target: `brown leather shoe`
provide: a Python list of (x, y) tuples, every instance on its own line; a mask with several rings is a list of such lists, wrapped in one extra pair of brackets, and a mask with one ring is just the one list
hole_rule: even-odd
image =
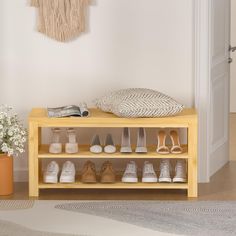
[(82, 172), (81, 178), (81, 182), (86, 183), (95, 183), (97, 182), (96, 177), (96, 173), (95, 164), (93, 162), (89, 161), (87, 161), (84, 165)]
[(112, 163), (108, 161), (104, 162), (106, 163), (103, 163), (101, 170), (101, 180), (100, 178), (101, 183), (114, 183), (116, 180), (116, 175), (114, 170), (112, 166)]

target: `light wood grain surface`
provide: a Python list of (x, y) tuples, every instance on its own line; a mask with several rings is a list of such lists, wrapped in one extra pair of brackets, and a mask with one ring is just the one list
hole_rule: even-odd
[[(33, 108), (29, 117), (29, 195), (32, 197), (39, 197), (39, 189), (78, 189), (76, 188), (85, 189), (187, 189), (188, 197), (197, 197), (198, 193), (197, 174), (197, 129), (197, 112), (193, 109), (184, 109), (183, 112), (176, 116), (159, 118), (120, 118), (112, 114), (103, 112), (97, 109), (90, 109), (91, 115), (90, 117), (82, 118), (78, 117), (60, 118), (49, 118), (47, 115), (47, 110), (42, 108)], [(132, 185), (118, 181), (116, 183), (108, 184), (102, 184), (98, 183), (94, 184), (85, 184), (78, 182), (71, 184), (44, 184), (40, 178), (41, 172), (41, 160), (50, 158), (83, 158), (90, 159), (99, 158), (117, 159), (132, 158), (136, 159), (157, 158), (169, 158), (173, 159), (184, 158), (188, 160), (188, 182), (185, 184), (172, 183), (164, 184), (157, 183), (151, 184), (139, 182)], [(183, 147), (184, 151), (181, 155), (177, 154), (161, 155), (156, 152), (156, 146), (149, 147), (148, 154), (140, 154), (134, 153), (126, 155), (118, 152), (114, 154), (106, 154), (102, 153), (97, 155), (89, 152), (89, 145), (80, 147), (79, 153), (73, 155), (64, 153), (55, 155), (56, 154), (50, 154), (48, 145), (41, 145), (41, 131), (42, 127), (94, 127), (98, 128), (105, 127), (110, 127), (114, 128), (121, 127), (146, 127), (161, 128), (184, 127), (188, 129), (188, 145)]]

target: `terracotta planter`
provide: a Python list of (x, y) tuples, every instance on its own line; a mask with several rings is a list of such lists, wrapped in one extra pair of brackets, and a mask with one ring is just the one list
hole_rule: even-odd
[(4, 154), (0, 154), (0, 196), (9, 195), (13, 193), (13, 158), (8, 156)]

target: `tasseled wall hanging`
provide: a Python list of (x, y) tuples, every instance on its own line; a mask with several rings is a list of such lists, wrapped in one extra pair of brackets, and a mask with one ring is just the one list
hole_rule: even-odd
[(39, 15), (38, 24), (38, 31), (58, 41), (65, 42), (77, 37), (80, 33), (85, 31), (85, 11), (89, 3), (89, 0), (31, 0), (31, 5), (37, 8), (39, 12), (38, 17)]

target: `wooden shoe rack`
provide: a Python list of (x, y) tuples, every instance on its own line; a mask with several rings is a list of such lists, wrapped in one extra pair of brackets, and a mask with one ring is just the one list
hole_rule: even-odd
[[(197, 132), (198, 128), (197, 123), (197, 112), (193, 109), (184, 109), (182, 113), (174, 117), (156, 118), (133, 118), (129, 119), (125, 118), (120, 118), (112, 114), (105, 113), (97, 109), (91, 109), (91, 116), (87, 118), (70, 117), (68, 118), (49, 118), (47, 115), (47, 110), (43, 108), (33, 108), (29, 117), (29, 195), (37, 197), (40, 189), (60, 189), (64, 188), (85, 189), (186, 189), (189, 197), (197, 197)], [(85, 184), (78, 181), (72, 184), (64, 184), (60, 183), (56, 184), (46, 184), (42, 182), (41, 164), (43, 159), (53, 158), (84, 159), (82, 158), (91, 159), (130, 159), (159, 159), (164, 157), (165, 158), (175, 159), (182, 158), (187, 160), (188, 166), (188, 179), (187, 183), (138, 183), (130, 184), (119, 182), (112, 184), (104, 184), (100, 183), (90, 184)], [(67, 127), (102, 128), (106, 127), (113, 128), (121, 128), (126, 127), (135, 128), (139, 127), (152, 128), (187, 128), (187, 134), (188, 144), (183, 147), (183, 154), (175, 154), (161, 155), (156, 152), (156, 147), (152, 146), (148, 148), (148, 153), (142, 154), (133, 153), (129, 154), (123, 154), (118, 152), (113, 154), (108, 154), (104, 153), (98, 154), (89, 153), (89, 145), (85, 146), (80, 146), (78, 154), (69, 154), (65, 153), (57, 154), (51, 154), (48, 150), (50, 145), (41, 145), (41, 129), (50, 127)]]

